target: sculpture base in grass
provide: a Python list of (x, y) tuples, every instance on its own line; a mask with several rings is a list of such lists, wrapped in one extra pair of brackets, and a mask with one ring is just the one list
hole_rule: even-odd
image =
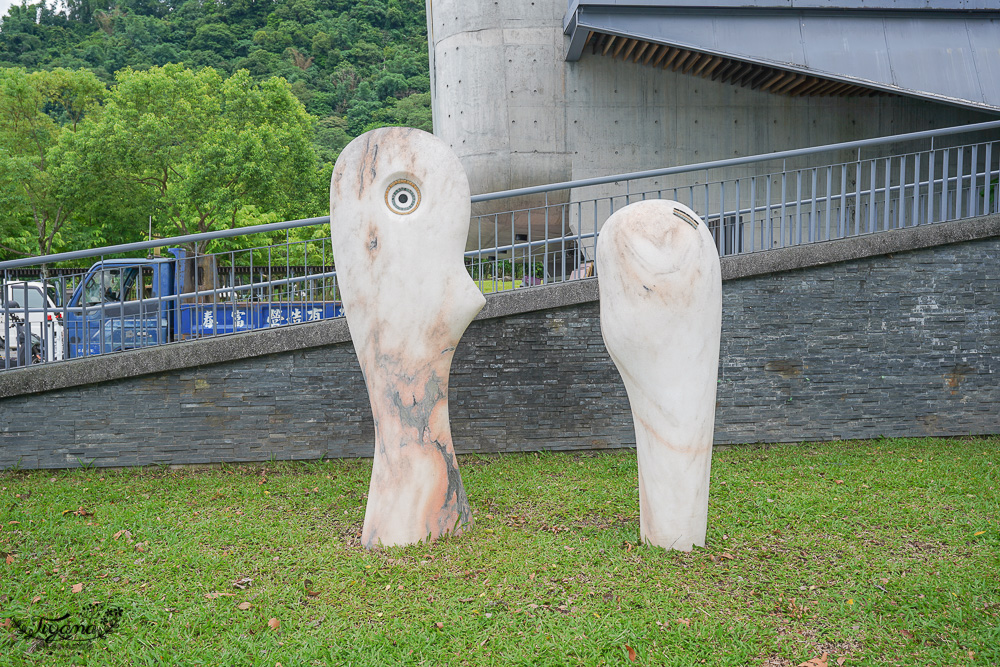
[(407, 128), (383, 128), (363, 134), (345, 147), (336, 164), (331, 183), (331, 230), (338, 281), (352, 339), (365, 379), (375, 423), (375, 454), (362, 535), (365, 547), (412, 544), (461, 531), (472, 524), (472, 516), (458, 467), (450, 429), (448, 406), (449, 372), (460, 336), (486, 302), (464, 267), (464, 253), (470, 214), (470, 192), (465, 172), (450, 147), (429, 133)]
[(704, 545), (707, 527), (708, 498), (721, 327), (721, 273), (718, 253), (708, 228), (692, 210), (676, 202), (649, 199), (626, 206), (615, 213), (602, 228), (597, 247), (601, 329), (607, 348), (623, 378), (633, 415), (638, 454), (641, 538), (652, 545), (682, 550)]

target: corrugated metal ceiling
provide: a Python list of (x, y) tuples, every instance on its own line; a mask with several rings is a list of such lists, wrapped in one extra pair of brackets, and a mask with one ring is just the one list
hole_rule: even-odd
[[(691, 2), (591, 2), (574, 0), (565, 21), (571, 40), (567, 60), (575, 60), (585, 52), (626, 59), (638, 64), (663, 67), (776, 93), (799, 95), (862, 95), (891, 93), (923, 98), (960, 106), (1000, 111), (1000, 9), (982, 10), (978, 0), (968, 9), (954, 10), (955, 2), (935, 2), (935, 9), (865, 10), (833, 7), (846, 1), (828, 2), (820, 9), (795, 9), (774, 0), (743, 1), (743, 7), (704, 7)], [(861, 6), (856, 0), (847, 0), (847, 5)]]

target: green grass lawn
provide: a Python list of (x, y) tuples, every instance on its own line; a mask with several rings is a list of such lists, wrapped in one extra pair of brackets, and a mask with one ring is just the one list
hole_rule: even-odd
[(522, 280), (510, 280), (482, 279), (474, 281), (482, 293), (487, 294), (495, 292), (506, 291), (522, 287)]
[[(1000, 658), (1000, 438), (994, 438), (889, 440), (727, 449), (714, 456), (707, 546), (686, 554), (637, 544), (638, 509), (636, 459), (633, 452), (532, 454), (461, 458), (461, 470), (476, 517), (475, 529), (462, 537), (410, 547), (367, 552), (358, 543), (371, 464), (366, 460), (231, 466), (212, 468), (0, 472), (0, 665), (392, 665), (800, 665), (996, 665)], [(41, 641), (17, 632), (11, 618), (33, 629), (41, 616), (79, 623), (119, 608), (121, 619), (113, 633), (90, 642)]]

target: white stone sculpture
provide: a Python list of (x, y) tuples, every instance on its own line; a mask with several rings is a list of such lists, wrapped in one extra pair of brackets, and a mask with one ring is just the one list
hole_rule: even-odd
[(425, 132), (407, 128), (381, 128), (361, 135), (345, 148), (336, 163), (331, 182), (331, 230), (338, 281), (353, 343), (365, 378), (375, 424), (375, 454), (362, 536), (365, 547), (411, 544), (464, 530), (473, 522), (453, 446), (448, 411), (448, 384), (452, 359), (461, 335), (486, 302), (464, 267), (463, 257), (470, 217), (470, 189), (461, 163), (444, 142)]
[(708, 228), (692, 210), (674, 201), (648, 200), (628, 205), (611, 216), (602, 228), (597, 245), (601, 325), (605, 344), (624, 380), (634, 420), (638, 459), (641, 537), (645, 543), (686, 551), (705, 543), (721, 325), (721, 274), (719, 256)]

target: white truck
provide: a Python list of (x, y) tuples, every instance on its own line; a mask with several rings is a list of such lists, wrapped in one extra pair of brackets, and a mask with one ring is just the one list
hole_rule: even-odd
[(40, 362), (64, 359), (64, 327), (58, 294), (50, 287), (47, 291), (43, 282), (31, 281), (11, 281), (3, 284), (0, 294), (0, 369)]

